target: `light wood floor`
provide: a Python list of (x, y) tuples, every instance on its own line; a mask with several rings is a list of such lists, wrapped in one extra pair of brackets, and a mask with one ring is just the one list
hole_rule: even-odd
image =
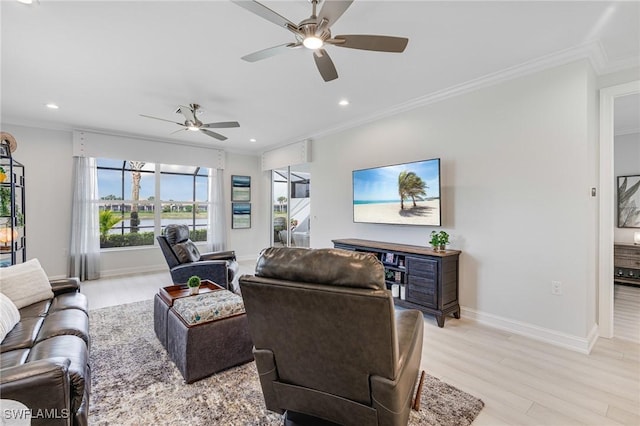
[(640, 344), (640, 286), (614, 285), (614, 336), (623, 339), (630, 340)]
[[(425, 327), (422, 366), (427, 372), (482, 399), (485, 405), (473, 426), (526, 425), (640, 425), (640, 344), (617, 338), (599, 339), (590, 355), (585, 355), (478, 324), (463, 317), (459, 321), (448, 317), (444, 328), (438, 328), (433, 317), (425, 315)], [(149, 299), (156, 293), (159, 287), (172, 284), (168, 273), (163, 273), (103, 279), (83, 283), (82, 290), (89, 299), (91, 309)], [(252, 265), (241, 264), (241, 272), (250, 274)]]

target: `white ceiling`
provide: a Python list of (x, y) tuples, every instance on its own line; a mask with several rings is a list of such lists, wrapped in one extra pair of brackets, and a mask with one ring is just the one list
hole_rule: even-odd
[[(326, 84), (318, 74), (310, 52), (303, 48), (255, 63), (241, 61), (241, 56), (264, 48), (293, 41), (291, 33), (227, 1), (64, 1), (43, 0), (31, 6), (7, 0), (0, 2), (1, 26), (1, 121), (7, 123), (66, 129), (76, 128), (147, 137), (245, 152), (262, 152), (269, 147), (308, 138), (379, 115), (435, 93), (543, 58), (564, 58), (592, 43), (602, 48), (604, 71), (638, 65), (640, 53), (640, 2), (540, 2), (380, 1), (356, 0), (332, 28), (333, 34), (377, 34), (405, 36), (411, 40), (402, 55), (328, 47), (340, 78)], [(219, 130), (230, 139), (222, 143), (199, 132), (182, 132), (170, 135), (179, 126), (138, 116), (142, 114), (184, 121), (174, 112), (179, 104), (200, 103), (205, 111), (199, 118), (204, 122), (238, 120), (241, 128)], [(263, 3), (295, 23), (309, 17), (311, 7), (307, 0), (267, 1)], [(341, 98), (348, 98), (352, 104), (346, 107), (337, 106)], [(61, 107), (51, 111), (43, 105), (53, 101)]]

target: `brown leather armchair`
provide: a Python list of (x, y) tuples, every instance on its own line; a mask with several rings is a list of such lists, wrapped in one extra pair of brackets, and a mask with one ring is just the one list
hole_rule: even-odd
[(392, 297), (385, 285), (383, 265), (371, 254), (334, 249), (268, 248), (259, 256), (255, 276), (244, 275), (239, 278), (254, 347), (254, 354), (267, 409), (285, 414), (285, 424), (316, 424), (320, 421), (349, 425), (407, 425), (421, 358), (423, 335), (423, 316), (418, 310), (404, 310), (395, 312)]
[(168, 265), (174, 283), (186, 283), (190, 277), (196, 275), (203, 279), (210, 280), (234, 292), (239, 292), (237, 281), (239, 268), (234, 251), (225, 251), (201, 253), (190, 239), (189, 229), (187, 225), (170, 224), (165, 227), (163, 235), (157, 237), (159, 245)]

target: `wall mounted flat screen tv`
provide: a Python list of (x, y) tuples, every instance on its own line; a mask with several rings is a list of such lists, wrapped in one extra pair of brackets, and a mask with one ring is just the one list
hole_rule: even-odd
[(367, 223), (411, 225), (441, 226), (440, 171), (440, 158), (353, 171), (353, 214), (354, 222)]

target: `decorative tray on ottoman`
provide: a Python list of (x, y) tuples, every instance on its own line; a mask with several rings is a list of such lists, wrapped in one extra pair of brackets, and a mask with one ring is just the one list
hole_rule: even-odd
[[(174, 300), (181, 298), (190, 296), (190, 290), (186, 284), (175, 285), (161, 288), (158, 294), (163, 301), (166, 302), (169, 307), (173, 306)], [(209, 280), (202, 280), (199, 289), (199, 294), (205, 294), (214, 291), (222, 290), (224, 288)]]

